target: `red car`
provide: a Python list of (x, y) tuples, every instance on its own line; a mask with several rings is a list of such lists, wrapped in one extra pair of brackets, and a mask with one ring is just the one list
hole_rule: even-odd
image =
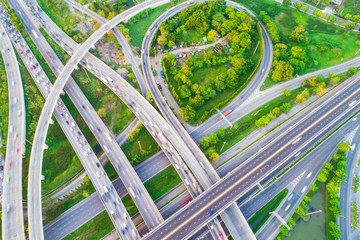
[(352, 62), (351, 62), (349, 63), (348, 64), (348, 65), (352, 65)]
[(224, 238), (221, 232), (219, 232), (219, 235), (221, 239), (225, 239)]
[(16, 147), (16, 153), (20, 152), (19, 151), (18, 147), (17, 149)]
[(193, 198), (191, 198), (187, 200), (182, 204), (183, 206), (189, 203), (192, 199)]
[(9, 160), (8, 167), (11, 168), (12, 162), (11, 164), (11, 160), (10, 162)]

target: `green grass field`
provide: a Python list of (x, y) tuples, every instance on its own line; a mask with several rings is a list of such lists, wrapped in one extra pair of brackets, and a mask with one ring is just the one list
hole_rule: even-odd
[(203, 41), (203, 35), (198, 32), (199, 31), (193, 30), (187, 30), (189, 31), (184, 31), (180, 37), (179, 42), (196, 42)]
[(0, 136), (2, 144), (0, 148), (0, 153), (4, 155), (5, 155), (6, 149), (7, 138), (8, 128), (9, 108), (8, 97), (8, 91), (7, 78), (5, 70), (5, 67), (1, 53), (0, 54), (0, 73), (1, 75), (0, 90), (2, 94), (0, 96), (1, 103), (0, 110)]
[[(137, 165), (158, 151), (160, 148), (154, 139), (148, 131), (144, 128), (142, 128), (137, 136), (135, 136), (133, 141), (131, 142), (127, 140), (121, 147), (127, 157), (133, 166)], [(140, 144), (143, 151), (140, 150), (140, 147), (138, 141), (140, 141)]]
[(360, 1), (358, 0), (345, 0), (343, 12), (341, 13), (345, 14), (360, 15)]
[(141, 48), (142, 42), (146, 32), (150, 25), (163, 13), (171, 7), (174, 6), (170, 3), (169, 3), (158, 7), (154, 9), (154, 11), (148, 15), (148, 16), (141, 19), (131, 25), (126, 25), (126, 26), (129, 30), (129, 34), (131, 38), (130, 43), (132, 45)]

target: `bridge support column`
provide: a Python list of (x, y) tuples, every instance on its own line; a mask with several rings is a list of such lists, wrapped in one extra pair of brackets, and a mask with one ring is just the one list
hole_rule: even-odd
[(222, 213), (220, 214), (232, 236), (234, 240), (256, 240), (256, 238), (245, 218), (237, 205), (234, 203)]

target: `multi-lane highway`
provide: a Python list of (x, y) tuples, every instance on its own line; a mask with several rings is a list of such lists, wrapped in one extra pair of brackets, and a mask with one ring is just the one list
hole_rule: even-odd
[[(101, 199), (105, 202), (105, 206), (111, 216), (115, 226), (119, 232), (127, 226), (130, 231), (123, 233), (128, 239), (139, 237), (135, 231), (135, 227), (130, 219), (124, 206), (119, 200), (120, 199), (111, 183), (107, 175), (97, 175), (97, 171), (104, 172), (100, 163), (87, 142), (77, 125), (62, 101), (59, 98), (56, 102), (56, 108), (54, 114), (84, 166), (88, 173), (96, 189), (100, 192), (104, 192)], [(49, 80), (44, 73), (39, 64), (24, 40), (11, 24), (8, 19), (8, 27), (9, 25), (8, 31), (13, 31), (15, 37), (11, 38), (29, 72), (35, 81), (44, 97), (46, 98), (52, 86)], [(40, 238), (43, 234), (42, 229), (35, 237)], [(33, 182), (29, 182), (30, 193), (33, 190), (32, 187)], [(23, 231), (20, 227), (17, 231)], [(119, 217), (123, 215), (124, 214), (124, 219)], [(41, 207), (41, 197), (40, 199), (40, 209)]]
[(225, 208), (264, 178), (271, 172), (299, 153), (299, 150), (306, 151), (315, 143), (320, 140), (323, 136), (348, 117), (359, 108), (360, 90), (360, 85), (359, 76), (355, 76), (353, 80), (339, 86), (337, 92), (326, 99), (326, 101), (317, 106), (313, 111), (309, 113), (299, 122), (280, 135), (264, 148), (250, 158), (251, 160), (245, 162), (231, 172), (212, 187), (182, 210), (167, 220), (163, 224), (147, 235), (146, 239), (157, 239), (162, 238), (167, 239), (186, 238), (194, 231), (205, 224), (218, 214)]
[[(2, 235), (3, 239), (25, 239), (23, 211), (22, 196), (22, 158), (25, 151), (25, 139), (26, 135), (25, 130), (25, 104), (23, 87), (19, 67), (17, 63), (16, 56), (5, 28), (11, 29), (11, 25), (7, 22), (3, 22), (0, 25), (0, 47), (5, 66), (8, 85), (9, 103), (9, 123), (4, 170), (3, 184), (2, 205)], [(2, 12), (0, 18), (5, 19), (6, 13)], [(14, 31), (11, 32), (11, 37), (15, 35)], [(0, 9), (3, 9), (1, 5), (0, 4)]]
[[(184, 159), (205, 190), (207, 189), (213, 184), (220, 179), (216, 172), (212, 166), (190, 136), (182, 126), (162, 96), (160, 91), (157, 86), (156, 81), (151, 69), (150, 58), (150, 49), (152, 40), (162, 22), (188, 7), (191, 2), (185, 2), (174, 7), (167, 11), (158, 18), (153, 23), (149, 28), (144, 38), (142, 46), (142, 54), (141, 54), (144, 73), (146, 82), (153, 97), (157, 105), (165, 118), (174, 128), (182, 139), (189, 144), (189, 147), (195, 155), (197, 159), (197, 162), (190, 162), (190, 160)], [(234, 238), (240, 238), (253, 239), (255, 238), (245, 219), (235, 204), (230, 209), (226, 210), (221, 216), (226, 224), (231, 233)], [(261, 24), (266, 49), (265, 54), (266, 56), (262, 62), (263, 68), (267, 70), (267, 72), (260, 70), (257, 72), (262, 72), (263, 76), (258, 76), (252, 80), (251, 84), (247, 88), (249, 94), (252, 89), (254, 90), (260, 87), (266, 76), (266, 74), (270, 69), (271, 65), (271, 61), (265, 61), (272, 58), (272, 51), (270, 38), (267, 35), (265, 27)], [(250, 11), (235, 3), (226, 0), (226, 4), (232, 6), (241, 11), (243, 10), (248, 12), (254, 16)], [(205, 174), (201, 171), (203, 167), (205, 170)], [(194, 166), (192, 169), (191, 165)]]
[[(297, 86), (300, 85), (299, 83)], [(281, 90), (280, 92), (282, 92)], [(299, 80), (299, 82), (300, 82), (300, 81)]]
[[(162, 217), (142, 183), (138, 176), (133, 169), (130, 163), (121, 149), (104, 123), (93, 108), (90, 103), (72, 78), (70, 78), (65, 88), (66, 91), (73, 102), (98, 141), (119, 175), (129, 192), (137, 192), (137, 194), (132, 196), (133, 199), (144, 219), (150, 229), (155, 227), (163, 221)], [(32, 22), (30, 19), (31, 17), (22, 2), (18, 0), (12, 2), (12, 5), (15, 10), (24, 12), (20, 16), (21, 19), (28, 32), (32, 32), (32, 39), (52, 69), (56, 76), (64, 68), (62, 63), (41, 33)], [(98, 174), (102, 174), (100, 171)]]

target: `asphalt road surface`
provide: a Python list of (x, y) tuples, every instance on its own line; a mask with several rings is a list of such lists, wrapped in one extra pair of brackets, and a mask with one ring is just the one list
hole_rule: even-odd
[[(9, 122), (4, 170), (3, 181), (2, 214), (2, 235), (3, 239), (25, 239), (23, 211), (22, 196), (22, 157), (25, 152), (25, 107), (24, 94), (21, 76), (15, 53), (8, 36), (9, 32), (4, 30), (10, 28), (7, 23), (0, 24), (0, 44), (1, 52), (5, 67), (8, 85), (9, 103)], [(2, 20), (6, 17), (1, 16)], [(6, 14), (2, 12), (1, 15)], [(5, 28), (2, 24), (6, 25)]]

